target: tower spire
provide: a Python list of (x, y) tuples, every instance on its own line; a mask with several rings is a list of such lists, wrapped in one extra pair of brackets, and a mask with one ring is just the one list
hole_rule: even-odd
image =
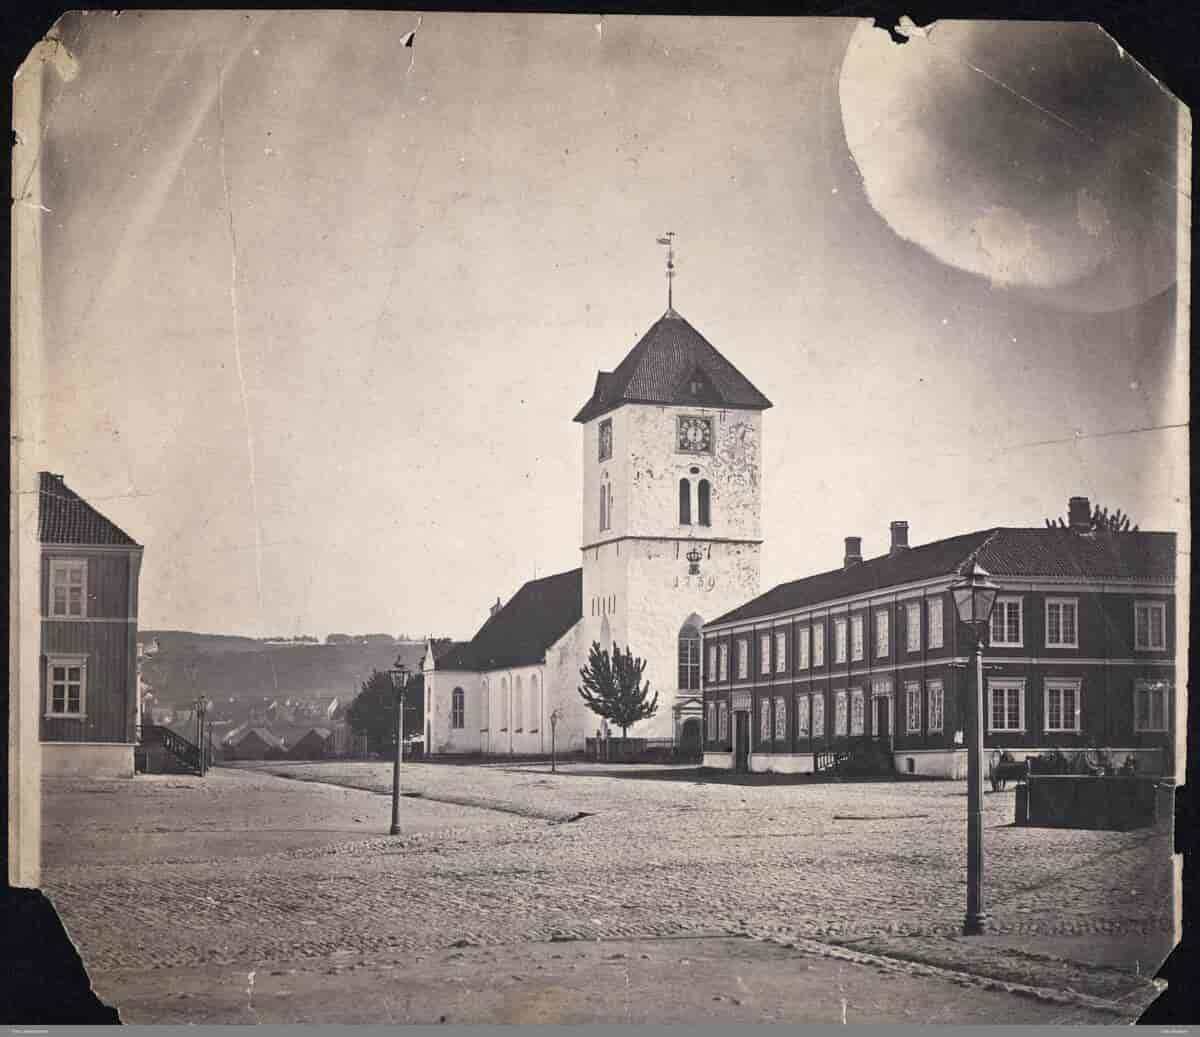
[(657, 243), (667, 246), (667, 264), (666, 269), (668, 285), (668, 313), (673, 313), (673, 281), (675, 270), (673, 260), (673, 239), (676, 232), (668, 231), (664, 236), (657, 239)]

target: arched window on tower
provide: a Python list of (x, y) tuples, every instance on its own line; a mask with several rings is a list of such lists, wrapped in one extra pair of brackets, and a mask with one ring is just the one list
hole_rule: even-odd
[(679, 485), (679, 521), (681, 525), (691, 525), (691, 488), (690, 481), (685, 478), (681, 478)]
[(678, 670), (678, 687), (682, 690), (700, 690), (700, 680), (701, 638), (700, 629), (703, 623), (698, 616), (692, 615), (680, 630), (678, 638), (679, 665)]
[(600, 485), (600, 529), (603, 531), (609, 529), (611, 524), (611, 487), (609, 483), (605, 482)]
[(698, 523), (702, 526), (711, 526), (710, 498), (710, 483), (706, 478), (699, 481), (698, 490)]

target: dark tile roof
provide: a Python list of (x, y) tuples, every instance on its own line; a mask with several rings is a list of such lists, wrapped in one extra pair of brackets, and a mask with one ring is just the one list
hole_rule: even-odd
[(44, 544), (140, 546), (113, 523), (66, 486), (62, 476), (42, 471), (39, 475), (39, 540)]
[(993, 528), (969, 533), (915, 547), (895, 555), (883, 555), (852, 566), (782, 584), (710, 622), (709, 626), (811, 607), (829, 601), (875, 592), (895, 586), (959, 573), (974, 560), (996, 578), (1075, 577), (1081, 579), (1139, 579), (1173, 581), (1175, 573), (1175, 534), (1154, 532), (1082, 533), (1064, 529)]
[(582, 617), (582, 569), (578, 569), (527, 582), (505, 606), (487, 620), (470, 642), (460, 642), (434, 662), (437, 670), (482, 670), (534, 664), (542, 661), (546, 651)]
[[(648, 331), (613, 372), (599, 372), (592, 397), (576, 415), (575, 422), (586, 422), (627, 402), (692, 405), (736, 409), (768, 409), (772, 403), (686, 320), (671, 308)], [(700, 381), (700, 390), (693, 395), (690, 382)]]

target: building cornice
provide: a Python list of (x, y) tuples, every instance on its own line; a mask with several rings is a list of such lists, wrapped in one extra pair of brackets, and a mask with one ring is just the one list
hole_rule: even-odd
[(633, 540), (637, 541), (670, 542), (693, 544), (701, 546), (708, 544), (728, 544), (761, 545), (764, 539), (743, 538), (680, 536), (668, 536), (633, 534), (627, 534), (582, 545), (580, 550), (585, 551), (594, 549), (623, 541)]

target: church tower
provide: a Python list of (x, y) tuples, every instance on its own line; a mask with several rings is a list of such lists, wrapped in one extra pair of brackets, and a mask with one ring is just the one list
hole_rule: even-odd
[(699, 749), (701, 660), (699, 634), (701, 625), (756, 596), (760, 590), (762, 413), (771, 402), (670, 305), (613, 372), (599, 371), (592, 396), (574, 419), (583, 426), (582, 617), (585, 649), (595, 640), (611, 650), (612, 642), (647, 661), (644, 677), (659, 697), (658, 714), (630, 731), (632, 737), (675, 737), (680, 747)]

